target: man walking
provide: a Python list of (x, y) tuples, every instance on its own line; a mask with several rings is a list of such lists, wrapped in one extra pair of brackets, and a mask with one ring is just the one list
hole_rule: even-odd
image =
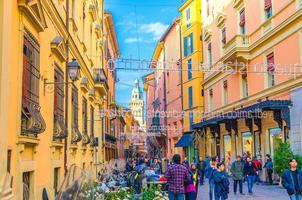
[(252, 192), (254, 182), (256, 169), (255, 165), (252, 161), (250, 157), (247, 157), (247, 161), (244, 166), (244, 174), (245, 172), (248, 187), (248, 191), (251, 196), (253, 194), (253, 190)]
[(244, 170), (244, 163), (242, 161), (241, 156), (238, 155), (236, 158), (236, 161), (233, 162), (231, 168), (232, 177), (234, 182), (233, 189), (234, 194), (236, 195), (237, 193), (237, 185), (239, 185), (239, 191), (243, 196), (243, 188)]
[(185, 166), (181, 164), (181, 158), (179, 154), (175, 154), (173, 157), (173, 163), (168, 169), (165, 175), (168, 185), (169, 183), (168, 190), (168, 194), (169, 200), (184, 200), (185, 196), (184, 197), (185, 188), (184, 183), (190, 180), (190, 174), (188, 170)]
[(204, 183), (204, 178), (206, 166), (206, 164), (205, 160), (201, 159), (203, 158), (201, 156), (199, 159), (198, 165), (198, 169), (200, 177), (200, 184), (203, 185)]
[(302, 200), (302, 171), (298, 169), (297, 168), (298, 163), (297, 163), (296, 159), (293, 158), (289, 160), (290, 169), (285, 170), (282, 177), (282, 183), (283, 187), (287, 190), (288, 195), (289, 195), (291, 200)]
[(209, 196), (210, 200), (213, 200), (214, 198), (214, 188), (215, 186), (214, 181), (213, 174), (216, 170), (217, 169), (216, 166), (217, 162), (216, 164), (216, 159), (214, 158), (213, 157), (210, 163), (211, 164), (207, 166), (205, 170), (205, 175), (207, 179), (208, 177), (209, 183)]

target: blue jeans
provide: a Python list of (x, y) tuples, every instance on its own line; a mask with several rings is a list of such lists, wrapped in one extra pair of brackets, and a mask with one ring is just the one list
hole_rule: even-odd
[(215, 200), (225, 200), (225, 198), (224, 197), (217, 194), (215, 194)]
[(290, 200), (302, 200), (302, 195), (300, 194), (294, 194), (290, 196)]
[(250, 194), (253, 193), (252, 190), (253, 189), (254, 179), (255, 179), (254, 176), (247, 176), (246, 178), (248, 187), (248, 191)]
[(214, 185), (214, 180), (209, 180), (209, 194), (210, 200), (214, 200), (214, 195), (215, 195), (214, 191), (215, 183)]
[(260, 183), (260, 181), (259, 174), (256, 174), (255, 176), (254, 183)]
[(168, 192), (168, 196), (169, 200), (184, 200), (185, 198), (185, 197), (184, 193), (180, 193)]

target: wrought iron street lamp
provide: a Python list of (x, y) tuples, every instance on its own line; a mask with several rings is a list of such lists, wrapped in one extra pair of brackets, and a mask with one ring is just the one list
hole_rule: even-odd
[[(60, 85), (69, 84), (73, 84), (74, 82), (75, 81), (79, 79), (80, 70), (80, 66), (78, 62), (74, 58), (68, 63), (67, 64), (67, 72), (69, 76), (72, 81), (73, 82), (47, 82), (47, 79), (44, 79), (44, 96), (45, 94), (45, 90), (47, 85)], [(52, 89), (54, 88), (52, 87), (51, 87)]]
[(69, 76), (72, 81), (76, 81), (78, 79), (80, 70), (80, 66), (76, 60), (76, 59), (73, 58), (71, 62), (67, 63), (67, 67)]

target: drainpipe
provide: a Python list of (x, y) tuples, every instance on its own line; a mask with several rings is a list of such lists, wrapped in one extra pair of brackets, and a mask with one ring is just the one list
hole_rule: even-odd
[[(179, 54), (180, 52), (180, 72), (181, 88), (181, 109), (182, 113), (184, 111), (183, 98), (183, 78), (182, 63), (182, 58), (183, 60), (182, 53), (183, 53), (182, 48), (182, 36), (181, 27), (182, 29), (181, 24), (181, 19), (179, 22), (180, 27), (179, 28), (179, 37), (180, 41), (179, 42), (180, 50)], [(183, 119), (182, 122), (182, 129), (184, 129), (184, 121)], [(182, 116), (182, 119), (185, 117), (183, 116)], [(183, 133), (182, 134), (183, 136)]]
[(164, 109), (165, 115), (164, 120), (166, 139), (166, 153), (165, 157), (167, 157), (168, 153), (167, 150), (168, 152), (168, 139), (167, 122), (167, 118), (166, 114), (167, 110), (167, 102), (166, 85), (166, 49), (165, 44), (163, 44), (163, 48), (164, 56), (163, 61), (164, 59), (164, 72), (163, 70), (164, 76), (164, 89), (163, 87), (164, 91)]
[(66, 44), (66, 54), (65, 73), (65, 125), (67, 130), (67, 134), (65, 139), (64, 142), (64, 172), (66, 177), (68, 171), (67, 160), (67, 155), (68, 149), (67, 151), (68, 135), (68, 96), (68, 84), (69, 80), (68, 73), (68, 66), (67, 68), (69, 57), (69, 36), (70, 38), (69, 31), (69, 0), (66, 0), (66, 27), (68, 34)]

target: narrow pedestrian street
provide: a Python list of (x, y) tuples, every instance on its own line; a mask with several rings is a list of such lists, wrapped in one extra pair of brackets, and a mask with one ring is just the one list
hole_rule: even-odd
[[(302, 200), (302, 0), (0, 0), (0, 200), (209, 200), (209, 185), (198, 186), (199, 181), (209, 180), (211, 191), (215, 187), (216, 200)], [(243, 187), (245, 194), (233, 194), (233, 182)]]
[[(243, 191), (246, 195), (241, 195), (237, 193), (237, 195), (234, 195), (233, 190), (232, 192), (233, 184), (232, 180), (230, 180), (231, 186), (230, 184), (230, 189), (229, 198), (227, 199), (234, 200), (285, 200), (289, 199), (288, 194), (287, 196), (286, 190), (279, 186), (273, 185), (274, 186), (262, 184), (257, 185), (255, 184), (253, 189), (254, 193), (253, 195), (248, 195), (247, 189), (247, 185), (245, 182), (243, 185)], [(209, 189), (209, 185), (207, 183), (204, 185), (199, 187), (197, 200), (209, 200), (209, 192), (208, 194)]]

